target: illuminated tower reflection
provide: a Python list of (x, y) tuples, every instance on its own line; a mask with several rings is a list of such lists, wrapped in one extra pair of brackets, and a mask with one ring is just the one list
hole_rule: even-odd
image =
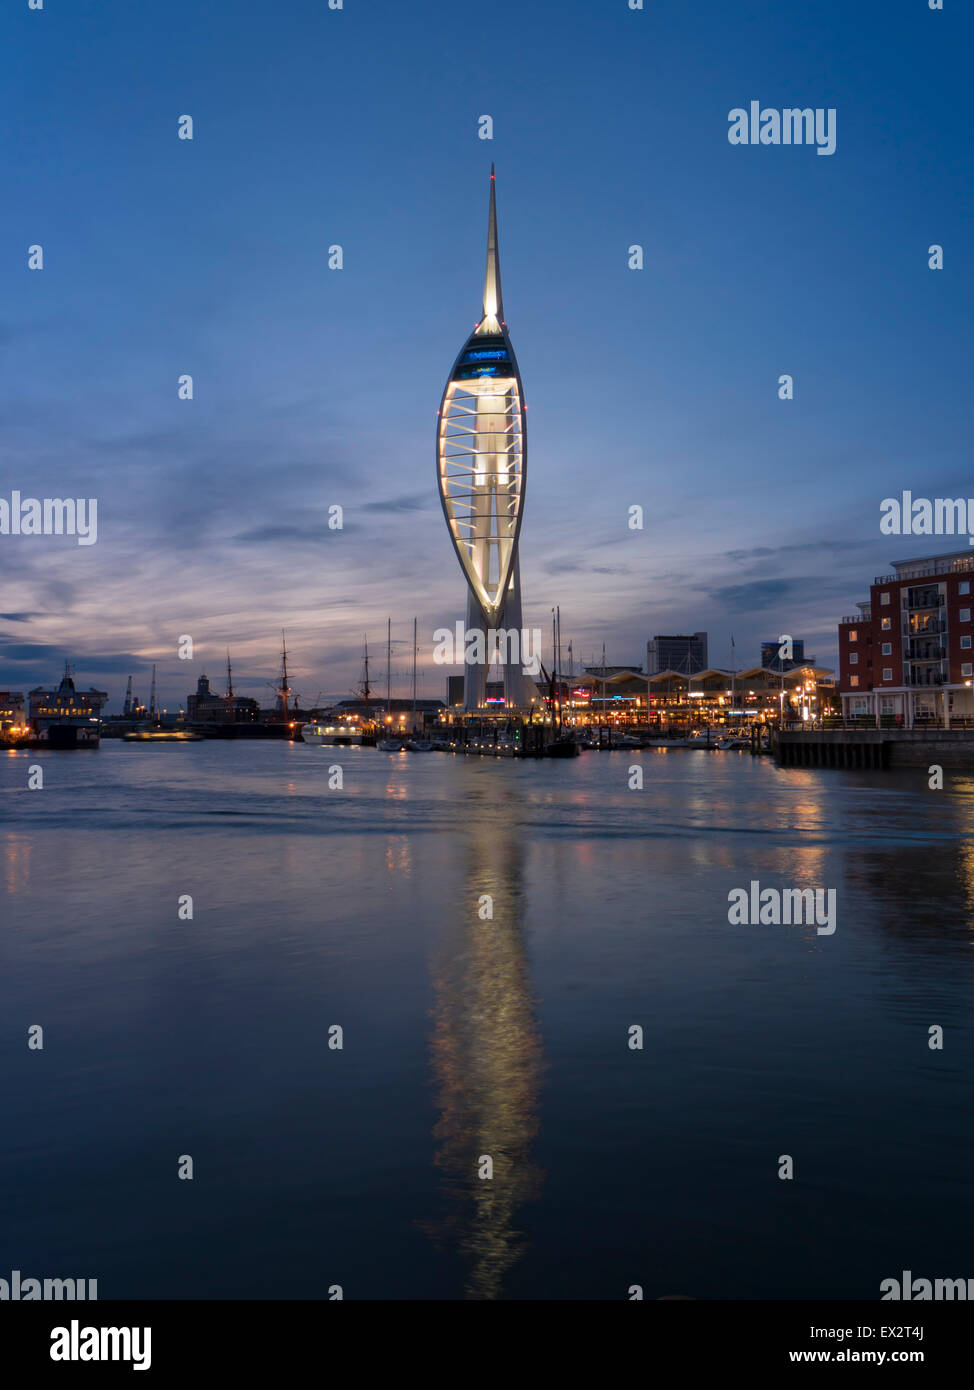
[[(435, 1006), (432, 1061), (440, 1118), (435, 1128), (436, 1164), (445, 1175), (446, 1214), (431, 1232), (440, 1242), (459, 1249), (467, 1264), (466, 1297), (492, 1300), (503, 1295), (503, 1278), (525, 1248), (517, 1224), (518, 1209), (540, 1191), (541, 1173), (532, 1160), (531, 1149), (538, 1129), (537, 1108), (541, 1069), (541, 1046), (527, 964), (523, 923), (522, 856), (519, 827), (473, 803), (466, 828), (468, 835), (467, 891), (448, 924), (434, 969)], [(483, 894), (493, 901), (493, 920), (481, 920), (477, 912)], [(484, 1155), (493, 1161), (493, 1177), (479, 1177)]]

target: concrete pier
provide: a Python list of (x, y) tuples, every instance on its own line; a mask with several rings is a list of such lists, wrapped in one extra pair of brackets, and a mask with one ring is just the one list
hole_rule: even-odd
[(771, 737), (771, 751), (780, 765), (864, 769), (941, 766), (945, 768), (974, 771), (974, 730), (914, 729), (909, 730), (844, 728), (831, 730), (773, 731)]

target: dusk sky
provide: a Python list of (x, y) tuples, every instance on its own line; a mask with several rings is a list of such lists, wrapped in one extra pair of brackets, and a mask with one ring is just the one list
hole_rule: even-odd
[[(825, 0), (813, 6), (704, 0), (579, 3), (412, 4), (314, 0), (121, 0), (76, 4), (7, 0), (0, 23), (3, 119), (0, 340), (4, 353), (1, 495), (97, 497), (99, 539), (0, 536), (0, 688), (22, 689), (57, 678), (65, 658), (118, 709), (130, 671), (143, 698), (156, 661), (163, 702), (182, 703), (202, 670), (220, 685), (229, 644), (238, 692), (270, 701), (284, 627), (302, 700), (348, 696), (359, 677), (365, 634), (383, 685), (386, 616), (393, 618), (397, 693), (407, 693), (412, 618), (420, 620), (420, 693), (443, 697), (446, 669), (432, 665), (432, 632), (465, 616), (465, 586), (436, 495), (435, 415), (453, 358), (480, 316), (490, 164), (496, 162), (503, 302), (529, 405), (527, 497), (520, 549), (525, 624), (548, 633), (554, 603), (578, 661), (643, 664), (652, 634), (708, 630), (712, 664), (756, 664), (761, 640), (790, 632), (826, 665), (835, 665), (836, 625), (894, 560), (960, 548), (949, 540), (882, 537), (879, 504), (887, 495), (974, 496), (969, 460), (972, 320), (971, 18), (958, 0), (933, 13), (925, 0)], [(754, 100), (766, 107), (836, 108), (837, 148), (730, 145), (727, 113)], [(177, 660), (180, 635), (193, 635), (197, 659)], [(942, 244), (946, 268), (931, 272), (926, 249)], [(28, 270), (27, 248), (43, 245), (44, 270)], [(195, 399), (177, 399), (181, 374), (193, 374)], [(794, 376), (794, 401), (778, 400), (781, 374)], [(344, 530), (327, 529), (331, 505), (344, 508)], [(644, 507), (644, 530), (628, 529), (630, 506)], [(643, 246), (644, 269), (628, 269), (630, 245)], [(329, 245), (343, 247), (344, 268), (328, 269)], [(477, 138), (480, 116), (493, 117), (493, 140)], [(184, 114), (194, 120), (193, 141), (176, 138)]]

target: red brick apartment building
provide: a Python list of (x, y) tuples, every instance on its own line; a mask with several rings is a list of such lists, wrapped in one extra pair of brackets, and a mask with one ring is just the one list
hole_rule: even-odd
[(949, 724), (951, 720), (974, 719), (974, 548), (933, 557), (895, 562), (892, 574), (876, 577), (867, 602), (858, 603), (859, 616), (842, 618), (839, 628), (839, 688), (844, 716), (883, 715), (906, 727), (929, 722)]

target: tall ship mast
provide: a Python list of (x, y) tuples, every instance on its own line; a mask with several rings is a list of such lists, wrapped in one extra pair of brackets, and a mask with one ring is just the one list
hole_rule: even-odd
[(372, 688), (369, 673), (369, 659), (367, 637), (364, 644), (364, 660), (363, 675), (358, 687), (358, 692), (361, 696), (365, 705), (365, 720), (370, 719), (370, 704)]
[[(286, 722), (289, 713), (288, 702), (295, 697), (290, 685), (287, 664), (286, 634), (282, 629), (282, 662), (278, 688), (276, 692), (278, 710)], [(229, 657), (228, 659), (228, 674), (229, 672)]]

